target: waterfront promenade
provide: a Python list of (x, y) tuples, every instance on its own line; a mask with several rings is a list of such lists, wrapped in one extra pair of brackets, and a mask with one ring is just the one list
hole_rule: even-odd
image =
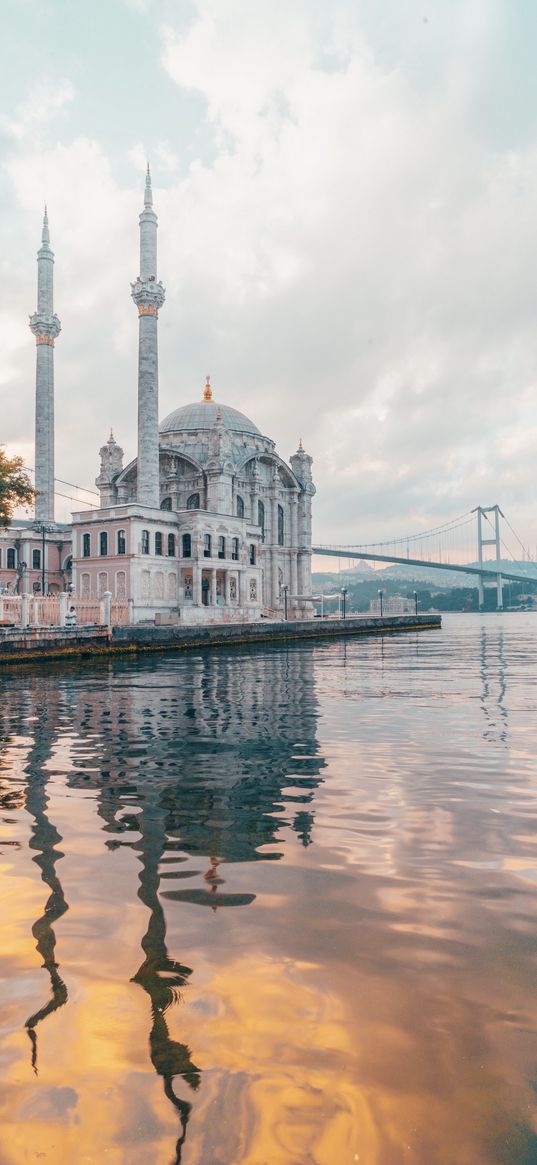
[(264, 620), (258, 623), (239, 624), (235, 623), (192, 626), (165, 626), (143, 625), (112, 627), (98, 627), (4, 628), (0, 630), (0, 664), (51, 658), (126, 653), (240, 645), (298, 640), (309, 640), (368, 635), (389, 634), (440, 629), (442, 616), (433, 614), (379, 616), (367, 615), (285, 622)]

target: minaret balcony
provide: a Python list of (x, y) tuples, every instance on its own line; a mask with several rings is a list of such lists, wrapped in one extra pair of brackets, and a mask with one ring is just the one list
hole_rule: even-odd
[(165, 301), (165, 290), (162, 283), (151, 278), (144, 280), (138, 278), (135, 282), (131, 284), (131, 296), (138, 309), (139, 315), (157, 315), (159, 310), (163, 305)]
[(61, 330), (61, 324), (58, 316), (54, 314), (50, 315), (45, 313), (35, 312), (29, 318), (29, 326), (36, 339), (37, 344), (44, 343), (53, 344)]

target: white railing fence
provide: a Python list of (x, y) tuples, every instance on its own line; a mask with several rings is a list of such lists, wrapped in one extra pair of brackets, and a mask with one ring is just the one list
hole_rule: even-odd
[(59, 627), (120, 626), (129, 624), (129, 606), (127, 602), (114, 600), (110, 592), (106, 592), (101, 599), (76, 599), (65, 592), (55, 596), (39, 596), (25, 595), (17, 596), (0, 594), (0, 626), (31, 627)]

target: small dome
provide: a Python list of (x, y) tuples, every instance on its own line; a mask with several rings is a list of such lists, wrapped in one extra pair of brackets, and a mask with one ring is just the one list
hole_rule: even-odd
[(239, 411), (229, 406), (221, 405), (211, 400), (183, 406), (170, 413), (160, 424), (160, 433), (206, 430), (213, 429), (218, 408), (221, 414), (223, 425), (226, 429), (238, 433), (244, 433), (261, 436), (259, 429), (252, 421)]

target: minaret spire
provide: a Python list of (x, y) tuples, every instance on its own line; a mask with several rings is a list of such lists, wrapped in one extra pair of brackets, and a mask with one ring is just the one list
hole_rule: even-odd
[(51, 249), (47, 209), (45, 204), (42, 230), (41, 245), (38, 254), (37, 310), (30, 318), (30, 328), (36, 339), (36, 399), (35, 422), (35, 486), (37, 493), (35, 508), (36, 519), (42, 522), (54, 522), (54, 343), (61, 330), (60, 321), (53, 311), (53, 279), (54, 255)]
[(42, 232), (42, 248), (48, 248), (50, 243), (49, 225), (48, 220), (47, 205), (45, 204), (44, 208), (44, 212)]
[(151, 178), (150, 169), (149, 163), (147, 163), (147, 167), (145, 184), (144, 201), (144, 207), (152, 207), (153, 203), (152, 190)]
[(157, 282), (157, 216), (153, 208), (150, 170), (148, 164), (145, 182), (144, 207), (139, 217), (140, 235), (140, 274), (132, 286), (132, 297), (138, 309), (139, 323), (138, 402), (138, 439), (137, 500), (145, 505), (158, 508), (160, 504), (159, 465), (158, 394), (158, 312), (165, 300), (165, 291), (162, 283)]

